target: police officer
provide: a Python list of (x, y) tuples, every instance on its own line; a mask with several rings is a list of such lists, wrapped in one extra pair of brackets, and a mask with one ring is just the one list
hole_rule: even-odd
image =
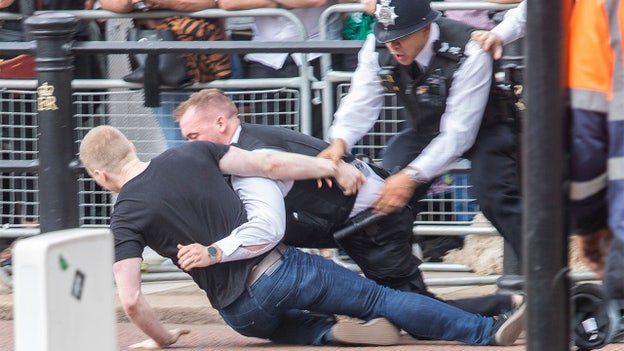
[(382, 0), (376, 6), (374, 33), (367, 38), (359, 54), (359, 65), (353, 76), (349, 93), (341, 102), (329, 132), (330, 146), (319, 155), (337, 160), (371, 129), (379, 115), (385, 92), (395, 92), (405, 107), (408, 127), (390, 140), (383, 154), (383, 167), (397, 172), (388, 178), (379, 198), (373, 205), (375, 211), (386, 215), (424, 196), (432, 181), (461, 156), (471, 160), (471, 177), (474, 193), (482, 212), (511, 245), (518, 257), (522, 257), (521, 222), (521, 204), (518, 186), (517, 145), (512, 110), (514, 101), (497, 98), (492, 58), (469, 39), (473, 28), (460, 22), (442, 18), (439, 12), (431, 9), (429, 0)]
[[(367, 277), (383, 285), (399, 290), (415, 292), (431, 296), (424, 283), (418, 267), (422, 262), (412, 254), (413, 220), (411, 213), (406, 207), (383, 217), (376, 223), (366, 226), (360, 221), (368, 215), (367, 210), (377, 197), (387, 175), (386, 171), (358, 160), (348, 153), (344, 159), (360, 169), (367, 179), (356, 195), (347, 196), (337, 187), (318, 187), (316, 180), (302, 180), (294, 182), (279, 182), (285, 188), (286, 222), (285, 243), (298, 247), (313, 248), (340, 247), (357, 263)], [(205, 89), (193, 95), (176, 110), (174, 114), (185, 137), (190, 140), (200, 140), (226, 144), (234, 144), (247, 150), (273, 149), (314, 156), (327, 147), (327, 143), (319, 139), (284, 128), (265, 125), (241, 123), (236, 106), (218, 89)], [(470, 312), (485, 315), (496, 315), (513, 307), (512, 302), (519, 303), (518, 296), (501, 295), (446, 301), (450, 304)], [(246, 190), (238, 194), (244, 202), (249, 203), (263, 198), (262, 194), (253, 195), (255, 185), (239, 183), (239, 188)], [(360, 223), (360, 228), (353, 233), (338, 240), (334, 239), (333, 233), (353, 223)]]

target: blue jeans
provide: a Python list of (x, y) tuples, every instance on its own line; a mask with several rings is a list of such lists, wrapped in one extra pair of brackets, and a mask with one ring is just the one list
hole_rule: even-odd
[(469, 313), (434, 299), (419, 294), (399, 291), (384, 287), (318, 255), (310, 255), (289, 246), (283, 256), (281, 265), (270, 275), (264, 274), (230, 305), (219, 311), (225, 322), (236, 331), (242, 335), (269, 339), (278, 343), (322, 345), (324, 336), (335, 323), (332, 314), (346, 315), (364, 320), (384, 317), (413, 336), (419, 338), (459, 341), (470, 345), (488, 345), (494, 319)]
[[(173, 115), (174, 110), (183, 102), (187, 100), (194, 91), (188, 91), (180, 90), (179, 92), (173, 91), (163, 91), (160, 96), (161, 100), (161, 106), (152, 108), (152, 111), (160, 127), (168, 149), (169, 148), (173, 147), (185, 141), (186, 141), (179, 128), (179, 124), (174, 120)], [(239, 57), (235, 54), (231, 55), (232, 74), (230, 78), (237, 79), (242, 78), (242, 65)], [(237, 97), (235, 94), (232, 99), (237, 101)]]
[(191, 93), (186, 91), (177, 92), (165, 91), (161, 94), (161, 106), (152, 108), (152, 111), (161, 129), (164, 138), (168, 149), (185, 141), (186, 141), (181, 132), (178, 124), (173, 117), (173, 112), (180, 104), (188, 99)]

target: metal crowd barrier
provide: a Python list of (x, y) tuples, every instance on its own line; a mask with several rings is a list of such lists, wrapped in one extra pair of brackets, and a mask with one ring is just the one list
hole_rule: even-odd
[[(295, 23), (301, 32), (302, 42), (215, 42), (207, 43), (191, 42), (142, 45), (135, 43), (111, 42), (74, 43), (74, 53), (121, 54), (132, 52), (152, 53), (165, 51), (178, 52), (287, 52), (325, 52), (322, 57), (323, 79), (319, 82), (312, 82), (307, 63), (302, 64), (299, 77), (283, 79), (231, 79), (191, 85), (189, 91), (210, 87), (223, 89), (241, 108), (241, 117), (247, 122), (279, 125), (309, 133), (311, 122), (310, 102), (313, 90), (321, 90), (323, 101), (323, 118), (326, 128), (330, 123), (335, 105), (346, 92), (352, 73), (333, 71), (328, 63), (329, 52), (356, 51), (361, 42), (335, 42), (323, 40), (316, 42), (304, 42), (305, 30), (296, 16), (284, 9), (263, 9), (240, 11), (228, 11), (213, 9), (190, 13), (159, 11), (121, 14), (101, 10), (64, 11), (83, 19), (158, 18), (173, 15), (200, 17), (271, 16), (285, 16)], [(27, 122), (24, 118), (36, 119), (38, 80), (0, 80), (3, 103), (17, 103), (29, 112), (20, 114), (16, 111), (0, 111), (10, 122), (2, 124), (3, 129), (2, 142), (18, 143), (22, 149), (3, 148), (3, 156), (0, 162), (0, 178), (3, 182), (2, 206), (10, 207), (10, 213), (2, 218), (0, 238), (12, 238), (37, 234), (39, 230), (36, 224), (39, 213), (39, 152), (38, 135), (43, 132), (34, 121)], [(73, 106), (83, 111), (72, 116), (74, 127), (73, 145), (77, 146), (85, 132), (93, 126), (104, 123), (116, 124), (134, 141), (142, 158), (149, 159), (164, 149), (163, 139), (150, 111), (142, 106), (142, 86), (117, 79), (71, 80)], [(470, 221), (457, 220), (461, 216), (473, 216), (478, 208), (467, 209), (467, 205), (475, 201), (469, 195), (458, 198), (455, 193), (445, 197), (437, 193), (423, 200), (428, 206), (415, 223), (414, 235), (498, 235), (492, 226), (469, 227)], [(78, 186), (78, 226), (85, 227), (107, 226), (113, 201), (111, 194), (101, 189), (88, 177), (76, 169)], [(381, 151), (389, 138), (401, 129), (403, 121), (400, 115), (401, 108), (393, 95), (388, 95), (379, 121), (374, 128), (356, 147), (355, 152), (363, 153), (375, 160), (379, 160)], [(283, 111), (282, 120), (274, 120), (274, 114), (262, 112), (262, 105), (280, 103), (270, 95), (276, 92), (286, 93), (286, 99), (294, 102), (292, 110)], [(516, 5), (472, 3), (433, 3), (434, 8), (441, 10), (485, 8), (490, 9), (506, 9)], [(34, 52), (34, 43), (0, 43), (1, 51), (11, 54)], [(320, 19), (321, 27), (332, 13), (360, 11), (364, 7), (359, 4), (332, 5)], [(470, 184), (454, 184), (441, 193), (446, 196), (458, 189), (469, 190)], [(17, 207), (26, 208), (26, 214), (15, 214)], [(481, 283), (490, 284), (492, 277), (482, 277)], [(15, 19), (5, 14), (0, 14), (0, 19)], [(458, 204), (465, 207), (453, 209), (444, 208)], [(465, 173), (465, 163), (457, 174)], [(149, 138), (145, 136), (148, 129), (153, 132)], [(439, 265), (433, 264), (430, 269), (438, 269)], [(259, 105), (260, 111), (253, 109)]]

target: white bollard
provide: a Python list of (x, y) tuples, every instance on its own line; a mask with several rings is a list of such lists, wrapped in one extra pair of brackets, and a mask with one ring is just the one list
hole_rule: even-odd
[(69, 229), (34, 236), (17, 242), (13, 251), (14, 309), (15, 351), (22, 351), (112, 351), (117, 349), (113, 275), (112, 271), (113, 257), (113, 239), (109, 229)]

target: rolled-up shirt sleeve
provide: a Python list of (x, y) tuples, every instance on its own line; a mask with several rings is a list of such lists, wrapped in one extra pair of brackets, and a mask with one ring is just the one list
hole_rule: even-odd
[[(248, 221), (231, 232), (231, 234), (215, 243), (223, 252), (222, 262), (246, 259), (260, 255), (276, 246), (283, 238), (285, 231), (285, 213), (284, 196), (285, 186), (282, 182), (260, 177), (232, 177), (232, 185), (243, 203), (247, 214)], [(244, 247), (254, 245), (267, 245), (258, 251), (250, 251)]]
[(341, 101), (339, 107), (334, 115), (334, 120), (328, 132), (330, 141), (339, 138), (345, 141), (349, 150), (373, 127), (379, 116), (383, 102), (383, 88), (378, 76), (380, 69), (378, 61), (378, 54), (375, 50), (376, 43), (374, 35), (370, 34), (367, 38), (362, 48), (358, 54), (358, 65), (352, 77), (350, 88), (348, 93)]

